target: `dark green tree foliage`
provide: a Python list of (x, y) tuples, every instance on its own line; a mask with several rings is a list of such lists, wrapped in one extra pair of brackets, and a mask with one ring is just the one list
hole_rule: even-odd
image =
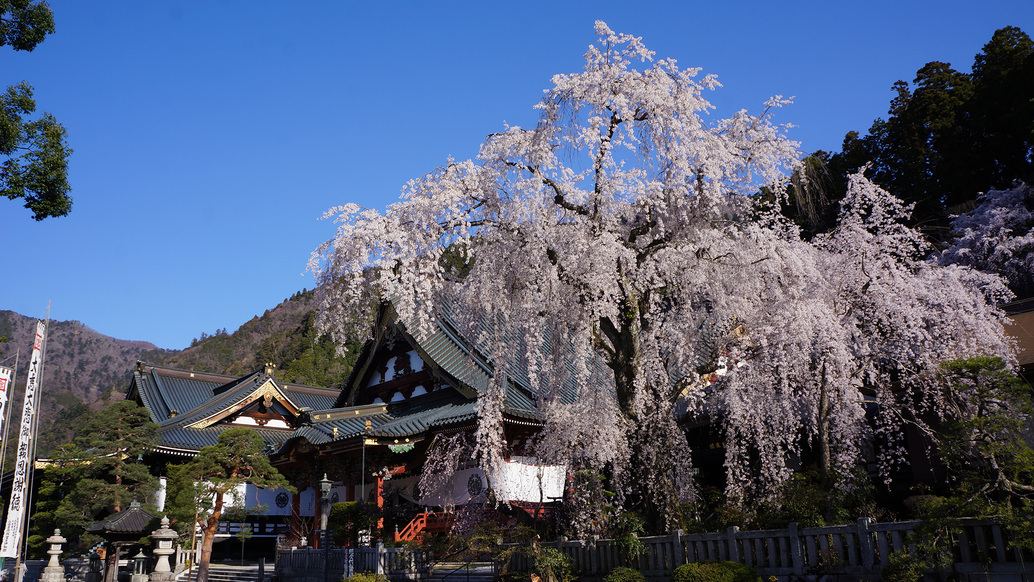
[(1009, 546), (1034, 550), (1034, 516), (1031, 502), (1034, 497), (1034, 452), (1029, 443), (1030, 419), (1033, 411), (1029, 387), (998, 358), (975, 357), (943, 363), (941, 373), (941, 390), (935, 396), (951, 403), (951, 413), (940, 425), (936, 434), (940, 459), (948, 472), (948, 490), (944, 496), (925, 495), (917, 497), (913, 504), (916, 515), (921, 521), (910, 538), (916, 542), (913, 551), (893, 553), (882, 579), (892, 582), (919, 582), (928, 572), (948, 573), (955, 558), (954, 548), (964, 517), (991, 518), (1007, 526), (1010, 534), (1006, 542)]
[(167, 481), (167, 487), (165, 509), (165, 515), (170, 519), (170, 526), (182, 536), (189, 537), (201, 509), (197, 502), (205, 493), (199, 489), (202, 485), (194, 482), (188, 473), (188, 466), (184, 464), (172, 464), (165, 467), (165, 474)]
[(50, 463), (44, 470), (37, 489), (31, 528), (27, 540), (28, 554), (38, 559), (45, 557), (47, 546), (44, 541), (56, 528), (60, 527), (64, 536), (71, 541), (67, 549), (74, 549), (90, 521), (86, 511), (77, 512), (73, 496), (77, 484), (82, 474), (88, 470), (82, 457), (82, 451), (70, 444), (58, 446), (49, 456)]
[[(10, 199), (23, 199), (25, 207), (32, 211), (34, 219), (39, 220), (49, 217), (67, 215), (71, 208), (70, 187), (67, 180), (67, 161), (72, 151), (66, 144), (66, 131), (50, 113), (44, 113), (33, 119), (36, 108), (32, 87), (25, 82), (8, 87), (0, 96), (0, 194)], [(0, 0), (0, 47), (10, 46), (15, 50), (32, 51), (47, 35), (55, 32), (52, 12), (45, 2), (22, 0)]]
[(975, 357), (970, 359), (948, 362), (943, 365), (944, 397), (952, 403), (953, 416), (944, 422), (939, 435), (941, 457), (954, 480), (955, 493), (973, 515), (1013, 515), (1018, 511), (1029, 512), (1034, 495), (1034, 451), (1025, 438), (1033, 410), (1029, 386), (998, 358)]
[(86, 483), (94, 498), (109, 504), (113, 512), (118, 512), (127, 507), (130, 501), (147, 501), (156, 489), (158, 483), (141, 461), (141, 457), (154, 449), (157, 442), (156, 431), (158, 426), (150, 420), (149, 412), (132, 401), (120, 401), (109, 406), (100, 412), (89, 416), (85, 425), (76, 435), (73, 444), (89, 456), (91, 467), (99, 478), (95, 478), (92, 483)]
[(59, 526), (67, 537), (78, 538), (90, 523), (127, 508), (131, 501), (149, 502), (159, 485), (141, 458), (155, 447), (157, 425), (150, 421), (148, 411), (131, 401), (120, 401), (90, 416), (71, 444), (59, 446), (51, 456), (52, 463), (45, 468), (38, 495), (37, 512), (33, 517), (41, 541)]
[(42, 42), (47, 34), (52, 34), (55, 29), (52, 11), (46, 3), (36, 0), (0, 0), (0, 46), (10, 46), (15, 50), (32, 51), (38, 44)]
[(381, 514), (376, 504), (359, 501), (341, 502), (333, 504), (328, 519), (328, 527), (331, 531), (335, 543), (339, 545), (347, 544), (354, 546), (359, 545), (359, 532), (363, 530), (373, 531)]
[(315, 311), (307, 311), (300, 324), (293, 333), (268, 337), (262, 343), (256, 353), (256, 362), (260, 365), (267, 363), (274, 363), (279, 369), (278, 376), (282, 381), (318, 386), (334, 386), (343, 384), (350, 373), (362, 345), (357, 342), (350, 342), (347, 346), (348, 351), (344, 355), (337, 354), (337, 345), (328, 334), (321, 334), (315, 325)]
[[(827, 232), (836, 226), (840, 200), (846, 192), (845, 184), (840, 183), (845, 173), (838, 173), (831, 165), (831, 153), (819, 150), (801, 160), (801, 165), (792, 175), (786, 189), (785, 198), (781, 211), (801, 228), (803, 238), (810, 239), (816, 234)], [(768, 190), (760, 193), (768, 202), (773, 203), (775, 198)]]
[(232, 493), (238, 486), (245, 483), (266, 488), (291, 488), (286, 479), (271, 465), (268, 457), (262, 452), (264, 444), (260, 436), (253, 430), (243, 427), (234, 427), (220, 434), (216, 445), (203, 447), (193, 459), (179, 468), (177, 475), (179, 482), (193, 484), (173, 494), (178, 504), (189, 500), (193, 508), (179, 507), (179, 513), (193, 509), (202, 513), (196, 514), (203, 533), (203, 539), (197, 577), (198, 582), (207, 582), (215, 534), (223, 515), (227, 495)]
[[(1015, 27), (1006, 27), (995, 32), (991, 40), (976, 57), (973, 67), (973, 95), (967, 110), (967, 117), (962, 138), (967, 145), (969, 168), (958, 168), (959, 179), (969, 179), (970, 187), (982, 192), (992, 188), (1007, 189), (1018, 179), (1031, 183), (1034, 176), (1034, 44), (1027, 34)], [(983, 179), (984, 183), (974, 183), (973, 178)]]
[(829, 171), (843, 187), (848, 173), (871, 163), (868, 175), (880, 185), (907, 202), (916, 204), (913, 219), (935, 241), (943, 241), (949, 236), (948, 221), (951, 214), (957, 214), (981, 192), (994, 188), (1003, 189), (1010, 187), (1014, 180), (1030, 180), (1034, 173), (1034, 49), (1030, 37), (1016, 27), (1007, 27), (997, 31), (976, 57), (971, 74), (956, 71), (948, 63), (930, 62), (918, 70), (912, 83), (896, 81), (887, 119), (876, 120), (865, 136), (850, 131), (845, 138), (842, 150), (828, 161)]
[(871, 162), (868, 175), (879, 184), (908, 202), (916, 204), (913, 216), (921, 227), (929, 234), (943, 239), (949, 208), (975, 196), (976, 190), (970, 191), (966, 185), (951, 182), (949, 178), (956, 171), (952, 167), (961, 152), (958, 128), (972, 94), (972, 84), (968, 75), (955, 71), (948, 63), (932, 62), (918, 70), (912, 86), (901, 80), (894, 84), (895, 97), (890, 103), (889, 118), (876, 120), (865, 137), (859, 138), (845, 137), (844, 152), (854, 158), (846, 160), (848, 169), (856, 169)]

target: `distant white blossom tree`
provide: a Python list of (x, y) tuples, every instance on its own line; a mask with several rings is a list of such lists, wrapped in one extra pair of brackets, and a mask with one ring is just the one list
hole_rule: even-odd
[(905, 226), (910, 208), (859, 174), (852, 175), (835, 230), (815, 238), (811, 245), (798, 244), (797, 254), (783, 280), (766, 284), (766, 297), (740, 343), (745, 365), (713, 388), (712, 406), (722, 411), (726, 433), (729, 492), (742, 498), (768, 491), (791, 475), (789, 459), (802, 457), (805, 443), (815, 452), (826, 490), (832, 493), (836, 481), (848, 477), (864, 448), (873, 442), (872, 426), (865, 421), (867, 401), (875, 418), (875, 428), (890, 445), (876, 451), (885, 477), (896, 463), (907, 461), (900, 446), (904, 426), (914, 426), (932, 437), (927, 411), (939, 416), (946, 408), (937, 391), (931, 391), (941, 362), (974, 354), (1011, 354), (1011, 345), (1003, 333), (1002, 312), (992, 306), (1009, 293), (999, 278), (965, 268), (933, 266), (924, 260), (930, 247), (918, 232)]
[(960, 264), (1000, 275), (1006, 279), (1015, 293), (1021, 297), (1034, 296), (1034, 190), (1029, 185), (1021, 183), (1009, 190), (992, 190), (978, 197), (979, 206), (974, 210), (955, 217), (951, 224), (956, 238), (942, 252), (939, 259), (942, 264)]
[[(801, 438), (810, 435), (823, 448), (824, 465), (842, 467), (856, 460), (865, 429), (862, 406), (863, 389), (891, 391), (905, 377), (911, 383), (943, 354), (1005, 351), (999, 313), (990, 308), (968, 269), (946, 270), (919, 263), (920, 237), (892, 221), (905, 211), (889, 194), (857, 178), (837, 232), (810, 245), (790, 223), (756, 205), (752, 196), (762, 186), (779, 192), (786, 172), (797, 164), (796, 145), (770, 117), (786, 101), (776, 96), (757, 117), (742, 110), (727, 119), (713, 119), (704, 92), (720, 86), (715, 78), (652, 56), (637, 37), (616, 34), (600, 21), (582, 73), (555, 76), (538, 108), (542, 114), (536, 128), (509, 127), (487, 138), (476, 160), (454, 162), (406, 185), (401, 200), (382, 213), (350, 205), (329, 211), (340, 222), (337, 236), (316, 250), (311, 266), (318, 274), (322, 325), (342, 338), (370, 327), (357, 317), (374, 300), (391, 300), (410, 333), (424, 334), (446, 306), (494, 365), (493, 388), (479, 398), (477, 444), (482, 464), (490, 474), (506, 447), (500, 427), (503, 392), (511, 374), (525, 374), (537, 393), (546, 424), (538, 442), (539, 455), (581, 467), (607, 470), (619, 485), (622, 503), (645, 510), (658, 528), (670, 522), (678, 502), (693, 499), (690, 451), (673, 411), (675, 404), (722, 419), (727, 438), (731, 492), (747, 496), (790, 476), (787, 455), (799, 451)], [(574, 383), (579, 396), (568, 404), (558, 392)], [(712, 383), (717, 369), (730, 371)]]

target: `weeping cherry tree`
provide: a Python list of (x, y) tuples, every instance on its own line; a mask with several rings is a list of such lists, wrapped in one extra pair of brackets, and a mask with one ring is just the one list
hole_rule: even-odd
[[(950, 309), (982, 304), (988, 332), (963, 348), (990, 351), (1002, 348), (1000, 315), (986, 306), (984, 293), (963, 275), (945, 275), (896, 250), (877, 232), (885, 223), (852, 225), (870, 214), (845, 212), (840, 230), (818, 244), (804, 242), (795, 226), (754, 202), (760, 187), (777, 193), (798, 159), (796, 145), (771, 115), (788, 101), (774, 96), (757, 116), (741, 111), (727, 118), (716, 118), (704, 94), (720, 86), (716, 78), (654, 56), (637, 37), (616, 33), (597, 21), (597, 42), (588, 48), (584, 72), (555, 76), (538, 107), (541, 116), (535, 128), (507, 127), (485, 139), (475, 160), (454, 161), (405, 185), (401, 200), (382, 213), (351, 204), (328, 211), (339, 223), (337, 236), (315, 251), (310, 267), (318, 274), (321, 325), (341, 339), (368, 333), (369, 321), (355, 318), (374, 301), (390, 300), (410, 333), (420, 337), (447, 308), (463, 331), (494, 364), (493, 387), (478, 397), (477, 457), (489, 475), (508, 447), (500, 430), (502, 400), (509, 374), (519, 369), (537, 391), (544, 422), (535, 453), (551, 461), (606, 472), (619, 488), (618, 503), (643, 511), (658, 529), (671, 523), (679, 503), (694, 499), (689, 446), (674, 411), (678, 407), (723, 421), (731, 450), (727, 463), (731, 488), (745, 494), (748, 471), (762, 487), (788, 478), (787, 458), (807, 435), (827, 445), (829, 467), (855, 456), (865, 432), (860, 390), (891, 366), (871, 352), (896, 343), (892, 330), (880, 345), (859, 338), (881, 325), (878, 301), (895, 293), (861, 278), (909, 273), (968, 298)], [(887, 201), (891, 196), (859, 178), (855, 189)], [(862, 232), (877, 233), (871, 246), (852, 248)], [(927, 303), (902, 316), (909, 334), (921, 334), (910, 318)], [(873, 276), (870, 252), (890, 266)], [(557, 393), (573, 384), (579, 393), (572, 403)], [(830, 278), (830, 269), (842, 267), (841, 278)], [(731, 370), (714, 383), (715, 370)], [(934, 339), (920, 338), (914, 352)]]

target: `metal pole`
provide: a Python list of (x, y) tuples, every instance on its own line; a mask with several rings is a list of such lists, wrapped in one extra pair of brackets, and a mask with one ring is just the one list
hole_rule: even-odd
[(31, 520), (33, 501), (33, 485), (35, 473), (36, 457), (35, 459), (38, 433), (39, 412), (38, 404), (42, 399), (42, 394), (45, 366), (46, 349), (50, 334), (49, 323), (50, 301), (48, 301), (47, 313), (44, 325), (44, 336), (42, 341), (40, 363), (38, 371), (39, 378), (33, 406), (34, 415), (30, 429), (31, 436), (29, 444), (29, 457), (31, 465), (28, 473), (29, 485), (25, 507), (26, 508), (24, 520), (22, 524), (22, 532), (21, 545), (16, 561), (16, 581), (21, 582), (24, 575), (23, 557), (27, 557), (26, 552), (29, 524)]
[(193, 569), (198, 566), (197, 541), (197, 535), (199, 512), (199, 506), (197, 501), (195, 498), (195, 513), (192, 532), (191, 565), (188, 569), (187, 576), (187, 582), (191, 582)]
[[(330, 569), (329, 556), (329, 549), (330, 537), (327, 532), (329, 513), (329, 491), (324, 491), (322, 495), (323, 506), (321, 510), (322, 534), (322, 538), (321, 542), (324, 552), (324, 582), (329, 582), (329, 573)], [(326, 479), (326, 474), (323, 478)]]
[[(16, 381), (20, 356), (20, 348), (16, 348), (16, 353), (14, 357), (15, 363), (12, 371), (11, 384), (8, 388), (7, 393), (7, 400), (4, 420), (2, 440), (0, 443), (0, 475), (4, 473), (7, 446), (10, 429), (11, 410), (14, 406), (14, 401), (13, 397), (16, 387)], [(0, 572), (4, 572), (5, 558), (0, 556)]]
[[(2, 442), (0, 446), (0, 474), (2, 474), (5, 468), (6, 452), (9, 440), (11, 409), (14, 407), (13, 396), (15, 392), (17, 374), (20, 357), (20, 349), (16, 349), (15, 360), (11, 381), (11, 385), (8, 390), (8, 401), (6, 405), (5, 416), (3, 421), (4, 427)], [(0, 558), (0, 564), (2, 564), (2, 558)]]
[[(14, 396), (16, 388), (16, 382), (20, 357), (20, 348), (16, 348), (16, 353), (14, 357), (14, 365), (11, 378), (11, 383), (7, 390), (7, 400), (5, 413), (3, 421), (3, 430), (2, 441), (0, 441), (0, 475), (3, 474), (5, 467), (6, 453), (9, 440), (11, 410), (14, 406)], [(0, 556), (0, 572), (4, 571), (5, 558)]]

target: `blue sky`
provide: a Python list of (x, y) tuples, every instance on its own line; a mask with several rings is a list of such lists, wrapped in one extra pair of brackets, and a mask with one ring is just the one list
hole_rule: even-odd
[(964, 72), (996, 29), (1013, 24), (1034, 35), (1034, 3), (1029, 0), (986, 2), (580, 2), (427, 1), (319, 2), (127, 0), (115, 1), (50, 0), (58, 30), (31, 54), (0, 49), (0, 87), (25, 80), (34, 86), (39, 109), (53, 113), (69, 132), (74, 209), (68, 217), (35, 222), (18, 202), (0, 199), (5, 281), (0, 284), (0, 308), (42, 317), (50, 301), (52, 319), (81, 321), (101, 333), (178, 350), (203, 332), (235, 328), (299, 290), (314, 286), (304, 267), (313, 248), (334, 235), (334, 224), (318, 219), (327, 208), (350, 202), (381, 209), (396, 199), (403, 184), (452, 158), (472, 158), (483, 138), (506, 123), (532, 126), (536, 118), (532, 108), (554, 73), (578, 72), (598, 18), (615, 30), (639, 35), (658, 56), (717, 74), (724, 87), (710, 96), (720, 118), (743, 108), (757, 112), (770, 95), (796, 96), (794, 105), (781, 111), (778, 120), (798, 126), (790, 133), (804, 151), (837, 150), (846, 131), (865, 131), (888, 107), (896, 79), (910, 80), (928, 60), (946, 61)]

